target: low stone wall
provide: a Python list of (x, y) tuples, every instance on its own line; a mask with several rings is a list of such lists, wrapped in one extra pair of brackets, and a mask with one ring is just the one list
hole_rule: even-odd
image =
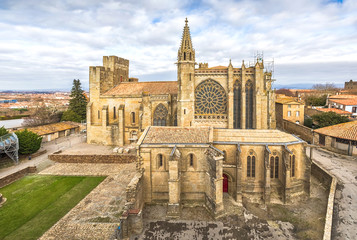
[(313, 131), (312, 129), (307, 127), (287, 120), (283, 120), (283, 130), (289, 133), (296, 135), (300, 138), (309, 143), (312, 143), (313, 141)]
[(1, 188), (14, 182), (21, 178), (30, 173), (33, 173), (37, 171), (37, 170), (36, 166), (31, 166), (18, 171), (14, 173), (0, 179), (0, 188)]
[(138, 171), (134, 177), (128, 185), (126, 189), (126, 198), (125, 209), (122, 215), (121, 219), (120, 230), (120, 235), (117, 231), (118, 237), (125, 238), (129, 237), (133, 234), (138, 234), (142, 231), (143, 227), (142, 211), (144, 206), (143, 195), (143, 173)]
[(337, 179), (326, 170), (317, 164), (313, 161), (311, 167), (311, 174), (316, 177), (319, 181), (329, 189), (330, 189), (326, 214), (325, 220), (325, 224), (323, 240), (330, 240), (331, 238), (332, 225), (333, 211), (335, 194), (337, 183)]
[(135, 162), (136, 158), (136, 155), (129, 154), (113, 155), (76, 155), (56, 154), (52, 154), (48, 156), (50, 160), (61, 163), (130, 163)]

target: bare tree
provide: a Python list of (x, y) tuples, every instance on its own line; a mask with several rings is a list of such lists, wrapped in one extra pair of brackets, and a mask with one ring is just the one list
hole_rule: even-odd
[(55, 108), (52, 108), (44, 106), (42, 106), (37, 108), (34, 114), (24, 120), (23, 126), (38, 126), (53, 123), (59, 122), (61, 118), (62, 114), (63, 113), (59, 111)]
[(323, 84), (314, 84), (312, 88), (313, 89), (320, 91), (329, 92), (333, 91), (337, 91), (339, 88), (333, 83), (327, 83)]

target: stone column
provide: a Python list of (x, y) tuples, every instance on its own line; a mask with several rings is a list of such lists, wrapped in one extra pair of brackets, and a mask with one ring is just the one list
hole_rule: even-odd
[(223, 202), (223, 161), (224, 157), (222, 156), (216, 156), (218, 157), (214, 157), (214, 159), (216, 162), (216, 171), (215, 188), (216, 192), (215, 193), (216, 206), (215, 213), (215, 217), (217, 217), (223, 214), (224, 207)]
[(106, 129), (106, 127), (108, 124), (107, 125), (108, 121), (108, 106), (106, 105), (102, 107), (102, 111), (101, 115), (102, 114), (101, 118), (102, 122), (101, 125), (102, 123), (102, 127)]
[(228, 96), (228, 128), (232, 129), (233, 128), (234, 118), (234, 96), (233, 91), (229, 91)]
[(119, 138), (118, 136), (119, 142), (119, 146), (124, 146), (124, 134), (125, 128), (124, 130), (125, 123), (124, 108), (124, 104), (123, 104), (119, 106), (118, 113), (118, 130)]
[(180, 177), (179, 162), (181, 158), (180, 159), (180, 154), (178, 150), (176, 149), (174, 155), (170, 156), (169, 163), (169, 178), (168, 182), (169, 188), (169, 200), (167, 212), (167, 218), (171, 219), (174, 218), (179, 218), (180, 216), (180, 200), (181, 190), (180, 188), (181, 184)]
[(236, 200), (238, 203), (242, 203), (242, 167), (241, 154), (238, 146), (237, 145), (236, 154)]
[(284, 203), (288, 203), (292, 200), (290, 199), (291, 195), (291, 191), (290, 166), (290, 155), (288, 151), (284, 150), (283, 153), (283, 165), (285, 168), (285, 175), (284, 184), (285, 182), (284, 189)]
[(269, 151), (265, 150), (264, 155), (264, 183), (265, 181), (264, 190), (264, 202), (265, 204), (270, 203), (271, 187), (270, 169)]

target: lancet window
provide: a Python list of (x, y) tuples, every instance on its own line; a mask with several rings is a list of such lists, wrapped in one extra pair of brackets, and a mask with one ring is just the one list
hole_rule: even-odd
[(245, 87), (246, 97), (246, 128), (248, 129), (252, 129), (253, 127), (253, 85), (251, 81), (249, 80), (248, 80)]
[(237, 129), (241, 128), (241, 84), (237, 79), (234, 84), (234, 128)]

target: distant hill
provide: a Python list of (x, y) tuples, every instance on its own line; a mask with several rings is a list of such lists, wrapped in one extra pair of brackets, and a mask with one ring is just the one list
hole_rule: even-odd
[[(291, 84), (287, 85), (279, 84), (273, 84), (273, 88), (278, 89), (284, 88), (289, 89), (311, 89), (315, 83), (299, 83), (297, 84)], [(344, 85), (342, 84), (334, 84), (339, 88), (344, 88)]]

